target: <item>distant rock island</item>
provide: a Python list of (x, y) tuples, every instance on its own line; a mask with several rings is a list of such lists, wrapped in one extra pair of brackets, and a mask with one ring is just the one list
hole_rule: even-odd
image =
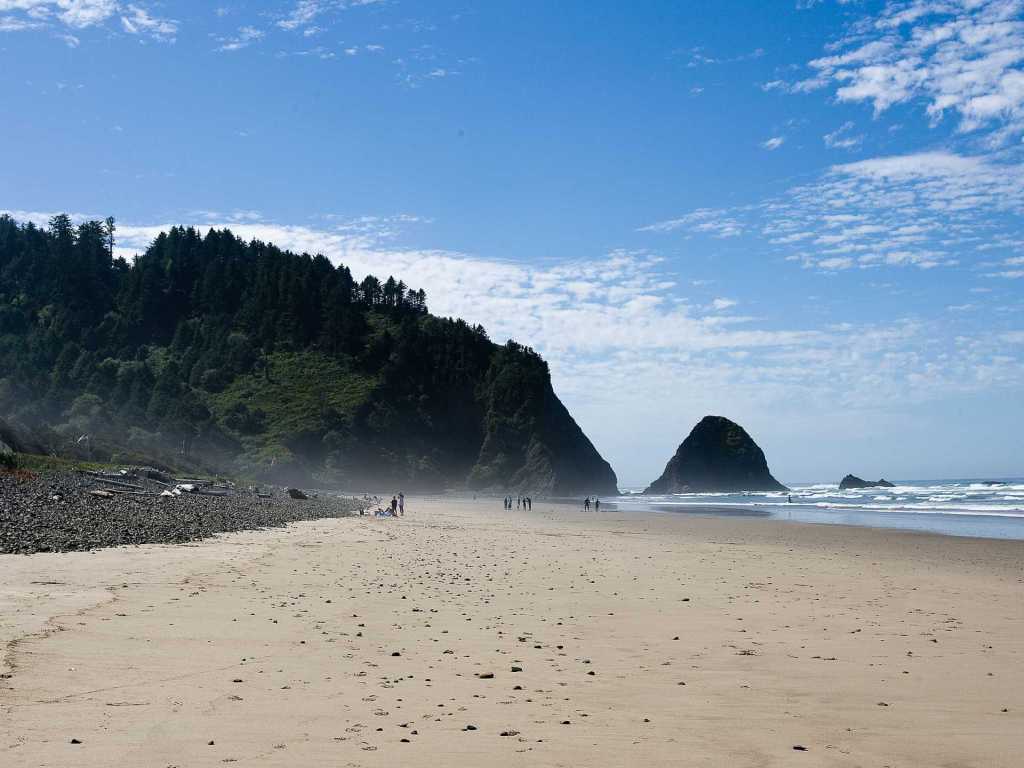
[(854, 475), (848, 474), (840, 481), (839, 490), (860, 489), (878, 487), (893, 488), (894, 484), (882, 478), (877, 481), (868, 481)]
[(696, 492), (761, 491), (782, 491), (789, 490), (770, 474), (764, 453), (743, 428), (729, 419), (719, 416), (705, 416), (694, 428), (669, 461), (662, 475), (645, 490), (645, 494), (658, 494)]

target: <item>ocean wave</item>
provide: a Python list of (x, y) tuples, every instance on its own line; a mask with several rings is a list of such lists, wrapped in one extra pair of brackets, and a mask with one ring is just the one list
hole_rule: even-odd
[(833, 510), (873, 512), (890, 512), (979, 516), (987, 515), (1005, 517), (1024, 518), (1024, 505), (988, 504), (972, 504), (946, 505), (922, 502), (892, 503), (847, 503), (840, 501), (820, 501), (812, 503), (761, 501), (708, 501), (667, 499), (659, 500), (653, 496), (649, 502), (652, 507), (662, 508), (676, 506), (682, 508), (716, 507), (753, 509), (758, 508), (776, 508), (780, 509), (806, 507)]

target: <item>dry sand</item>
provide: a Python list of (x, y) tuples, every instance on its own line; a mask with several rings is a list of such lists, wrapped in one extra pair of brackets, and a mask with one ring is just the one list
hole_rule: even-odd
[(541, 503), (531, 512), (502, 512), (500, 501), (413, 501), (403, 520), (356, 518), (293, 524), (286, 529), (227, 535), (200, 544), (113, 549), (92, 553), (0, 557), (0, 641), (7, 645), (0, 691), (0, 765), (6, 766), (389, 766), (1024, 766), (1024, 544), (742, 519), (611, 513), (592, 514)]

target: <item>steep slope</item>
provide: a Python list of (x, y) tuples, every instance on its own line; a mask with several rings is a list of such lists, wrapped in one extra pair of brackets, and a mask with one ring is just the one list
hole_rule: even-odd
[(613, 493), (616, 477), (554, 394), (546, 364), (533, 351), (514, 343), (495, 345), (481, 327), (428, 315), (425, 295), (392, 278), (354, 280), (349, 270), (320, 256), (296, 255), (257, 241), (245, 243), (227, 231), (200, 232), (179, 227), (162, 234), (131, 265), (113, 257), (114, 223), (86, 222), (75, 227), (67, 217), (55, 217), (47, 230), (0, 217), (0, 415), (30, 427), (46, 451), (100, 460), (144, 460), (164, 465), (240, 473), (258, 480), (368, 488), (418, 489), (469, 488), (552, 493)]
[(693, 492), (717, 492), (767, 490), (788, 490), (770, 475), (764, 453), (741, 426), (721, 416), (705, 416), (693, 429), (667, 464), (663, 474), (644, 491), (648, 494), (659, 494)]

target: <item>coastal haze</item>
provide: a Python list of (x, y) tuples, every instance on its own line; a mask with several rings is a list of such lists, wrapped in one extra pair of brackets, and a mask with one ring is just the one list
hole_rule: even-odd
[(1024, 727), (1024, 58), (1024, 0), (830, 0), (469, 4), (439, 0), (264, 0), (202, 4), (168, 0), (0, 0), (0, 79), (5, 95), (0, 213), (0, 766), (565, 766), (773, 766), (1018, 768)]

